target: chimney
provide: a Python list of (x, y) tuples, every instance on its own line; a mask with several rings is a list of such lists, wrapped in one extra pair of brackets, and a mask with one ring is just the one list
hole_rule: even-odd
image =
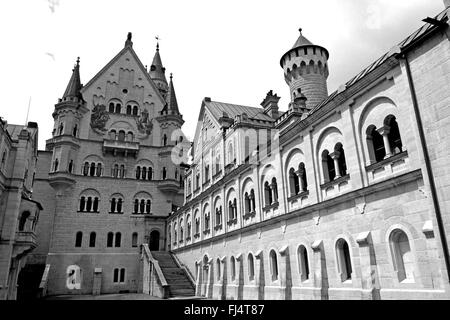
[(267, 94), (265, 99), (261, 103), (261, 105), (264, 109), (264, 113), (267, 114), (274, 119), (277, 119), (279, 116), (278, 102), (280, 98), (276, 95), (278, 94), (273, 94), (273, 90), (270, 90)]

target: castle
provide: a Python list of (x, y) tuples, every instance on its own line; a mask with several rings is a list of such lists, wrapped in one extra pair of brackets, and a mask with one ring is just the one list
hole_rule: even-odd
[(2, 163), (0, 169), (0, 212), (1, 216), (0, 299), (10, 299), (40, 295), (142, 292), (166, 298), (175, 295), (193, 295), (216, 299), (450, 299), (449, 266), (450, 209), (447, 130), (450, 126), (450, 32), (447, 8), (329, 95), (327, 85), (329, 52), (300, 33), (292, 48), (280, 57), (280, 65), (290, 92), (288, 111), (280, 112), (278, 95), (270, 90), (257, 108), (203, 98), (199, 119), (192, 145), (181, 133), (183, 119), (178, 107), (172, 76), (167, 81), (158, 46), (150, 70), (143, 66), (133, 49), (131, 34), (127, 37), (124, 48), (85, 85), (81, 84), (78, 59), (66, 90), (55, 106), (53, 137), (46, 141), (46, 151), (36, 150), (37, 125), (13, 126), (2, 122), (0, 127)]

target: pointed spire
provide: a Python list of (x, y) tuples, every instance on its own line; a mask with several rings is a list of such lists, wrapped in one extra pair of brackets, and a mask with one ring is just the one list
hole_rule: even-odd
[(179, 114), (178, 103), (177, 105), (177, 100), (173, 83), (173, 76), (171, 72), (170, 77), (169, 90), (167, 98), (168, 106), (167, 110), (169, 111), (169, 114)]
[(165, 69), (163, 66), (159, 52), (159, 43), (157, 43), (156, 50), (151, 67), (150, 68), (150, 77), (154, 80), (160, 80), (166, 83), (167, 84), (166, 76), (165, 75)]
[(76, 61), (76, 65), (74, 67), (73, 72), (66, 89), (64, 93), (63, 98), (75, 97), (81, 99), (82, 99), (82, 97), (80, 91), (82, 87), (79, 70), (80, 66), (79, 67), (80, 60), (79, 56)]

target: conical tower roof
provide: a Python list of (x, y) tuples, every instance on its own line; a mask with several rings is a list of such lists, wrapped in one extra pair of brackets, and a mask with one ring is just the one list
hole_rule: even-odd
[(159, 80), (164, 81), (167, 85), (167, 82), (165, 74), (165, 69), (163, 66), (159, 52), (159, 44), (157, 44), (156, 52), (155, 53), (152, 64), (150, 68), (150, 73), (149, 71), (150, 77), (154, 80)]
[(170, 77), (170, 79), (168, 95), (167, 97), (168, 107), (169, 113), (175, 114), (179, 114), (178, 103), (177, 105), (177, 100), (173, 83), (173, 77), (171, 72)]
[(302, 46), (313, 45), (313, 43), (307, 39), (307, 38), (302, 35), (302, 30), (301, 28), (299, 29), (300, 35), (292, 48), (296, 48)]
[(80, 91), (82, 87), (79, 70), (80, 66), (79, 65), (80, 60), (79, 57), (78, 57), (70, 79), (66, 89), (63, 96), (63, 100), (65, 98), (74, 97), (82, 99), (82, 96)]

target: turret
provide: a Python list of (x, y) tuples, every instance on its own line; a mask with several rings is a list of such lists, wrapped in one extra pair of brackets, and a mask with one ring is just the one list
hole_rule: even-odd
[(149, 73), (151, 78), (156, 85), (161, 94), (165, 99), (168, 93), (168, 85), (165, 74), (165, 69), (163, 66), (159, 52), (159, 43), (157, 43), (156, 51), (153, 60)]
[(328, 69), (327, 63), (329, 56), (327, 49), (314, 44), (302, 35), (302, 29), (299, 29), (300, 35), (293, 47), (281, 57), (280, 64), (284, 71), (285, 81), (289, 85), (292, 104), (303, 94), (302, 101), (306, 98), (306, 111), (311, 109), (328, 97), (327, 85)]

